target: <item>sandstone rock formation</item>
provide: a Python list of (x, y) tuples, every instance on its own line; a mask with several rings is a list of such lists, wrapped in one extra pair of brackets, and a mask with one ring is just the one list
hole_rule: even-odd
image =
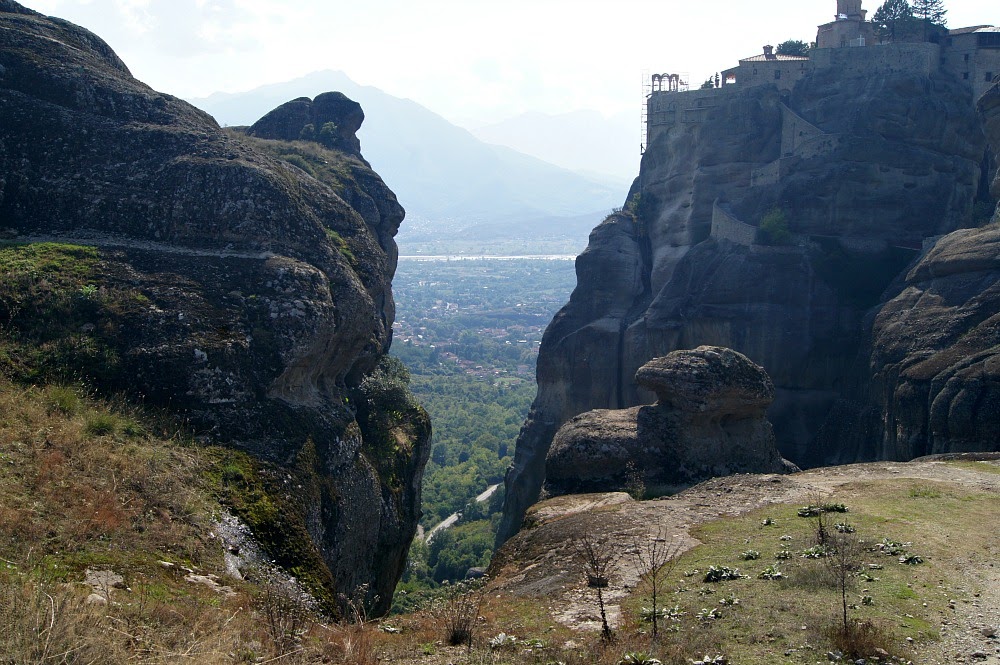
[[(733, 348), (764, 367), (775, 383), (775, 399), (769, 411), (781, 455), (803, 467), (873, 458), (878, 453), (866, 435), (879, 432), (880, 420), (869, 399), (870, 309), (881, 305), (883, 292), (920, 253), (924, 241), (969, 224), (990, 161), (980, 119), (968, 89), (945, 75), (889, 70), (876, 76), (818, 67), (785, 93), (770, 85), (717, 91), (675, 125), (655, 133), (623, 211), (596, 228), (577, 263), (578, 287), (545, 333), (538, 362), (538, 395), (518, 440), (514, 464), (508, 473), (505, 511), (497, 543), (516, 533), (525, 510), (537, 497), (545, 476), (545, 456), (560, 425), (579, 413), (598, 408), (622, 409), (650, 401), (650, 394), (631, 378), (650, 358), (705, 344)], [(788, 244), (764, 244), (756, 238), (762, 220), (776, 209), (787, 222)], [(841, 446), (840, 437), (848, 429), (853, 443)]]
[[(0, 307), (0, 326), (24, 351), (20, 364), (0, 361), (0, 369), (19, 376), (82, 379), (102, 391), (123, 393), (181, 415), (205, 440), (226, 442), (255, 454), (301, 488), (291, 499), (322, 563), (331, 596), (367, 585), (377, 611), (386, 610), (418, 522), (420, 478), (429, 450), (430, 425), (422, 408), (408, 405), (394, 421), (370, 414), (358, 418), (352, 391), (388, 351), (394, 311), (390, 284), (396, 261), (395, 234), (404, 214), (394, 195), (358, 155), (355, 131), (363, 118), (360, 107), (339, 95), (323, 95), (318, 103), (294, 102), (339, 128), (339, 150), (253, 138), (220, 129), (211, 117), (134, 79), (106, 43), (82, 28), (0, 0), (0, 226), (29, 252), (48, 252), (80, 259), (65, 268), (86, 281), (79, 297), (61, 299), (36, 282), (12, 285)], [(41, 244), (43, 240), (97, 249), (67, 250)], [(31, 307), (23, 307), (25, 293), (43, 294)]]
[(657, 395), (657, 404), (621, 410), (594, 410), (575, 417), (559, 428), (546, 459), (546, 488), (550, 494), (616, 491), (627, 487), (636, 473), (648, 489), (688, 485), (703, 479), (737, 473), (781, 473), (786, 467), (775, 446), (773, 431), (764, 413), (774, 398), (774, 385), (762, 368), (730, 349), (703, 346), (691, 351), (676, 351), (665, 357), (654, 359), (638, 370), (635, 381)]

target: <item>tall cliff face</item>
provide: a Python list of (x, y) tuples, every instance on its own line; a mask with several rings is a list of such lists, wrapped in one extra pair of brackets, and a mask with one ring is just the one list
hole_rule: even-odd
[[(9, 0), (0, 0), (0, 228), (27, 257), (50, 253), (81, 258), (59, 266), (86, 281), (77, 296), (52, 293), (47, 282), (27, 278), (5, 290), (0, 309), (6, 344), (19, 352), (0, 361), (0, 369), (22, 378), (82, 379), (107, 392), (120, 391), (183, 416), (206, 439), (231, 443), (289, 472), (289, 482), (300, 481), (309, 500), (292, 502), (326, 570), (319, 572), (333, 595), (366, 585), (378, 611), (387, 608), (418, 521), (420, 476), (429, 451), (430, 425), (422, 408), (405, 404), (395, 418), (357, 417), (357, 386), (387, 352), (394, 313), (391, 288), (397, 253), (393, 238), (404, 214), (394, 195), (361, 157), (354, 133), (364, 116), (359, 106), (339, 95), (326, 96), (319, 105), (341, 134), (330, 146), (246, 138), (220, 129), (210, 116), (138, 82), (102, 40), (77, 26), (32, 12)], [(76, 250), (41, 244), (43, 240), (95, 249)]]
[[(664, 96), (666, 124), (656, 128), (623, 213), (612, 216), (592, 233), (588, 249), (577, 259), (578, 289), (545, 333), (538, 364), (538, 395), (518, 441), (515, 462), (507, 476), (507, 502), (498, 542), (515, 533), (526, 508), (535, 501), (544, 478), (544, 460), (556, 429), (573, 415), (596, 408), (622, 408), (654, 401), (630, 379), (642, 363), (675, 350), (707, 345), (731, 347), (765, 368), (775, 382), (776, 398), (769, 412), (782, 455), (803, 467), (873, 457), (881, 453), (867, 435), (877, 433), (878, 419), (869, 405), (865, 316), (896, 276), (918, 254), (924, 239), (954, 230), (968, 222), (980, 185), (986, 145), (973, 100), (963, 86), (945, 77), (903, 72), (864, 76), (819, 67), (785, 94), (770, 86), (689, 93), (690, 109)], [(759, 227), (767, 217), (777, 227), (768, 244), (759, 241)], [(849, 445), (838, 443), (845, 426), (853, 431)]]

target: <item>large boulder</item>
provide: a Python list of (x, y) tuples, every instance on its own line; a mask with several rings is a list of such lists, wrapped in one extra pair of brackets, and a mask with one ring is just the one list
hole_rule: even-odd
[(360, 143), (355, 135), (364, 121), (364, 113), (360, 105), (339, 92), (328, 92), (319, 95), (313, 99), (299, 98), (286, 103), (271, 111), (251, 126), (247, 131), (248, 135), (262, 138), (289, 141), (318, 138), (327, 124), (331, 125), (332, 136), (326, 141), (341, 149), (360, 156)]
[[(422, 469), (429, 451), (430, 424), (420, 407), (395, 404), (390, 414), (362, 413), (354, 393), (388, 351), (394, 314), (391, 283), (396, 263), (395, 233), (405, 214), (393, 194), (354, 150), (361, 109), (341, 95), (322, 96), (314, 117), (336, 124), (343, 136), (340, 148), (296, 145), (222, 130), (209, 115), (137, 81), (105, 42), (82, 28), (0, 0), (0, 225), (16, 244), (3, 247), (19, 274), (5, 275), (0, 304), (0, 371), (23, 380), (81, 380), (99, 391), (164, 408), (186, 421), (202, 440), (239, 447), (269, 466), (275, 485), (301, 488), (286, 496), (290, 510), (276, 511), (308, 533), (307, 543), (289, 541), (294, 524), (271, 524), (273, 557), (299, 566), (331, 598), (367, 587), (374, 611), (386, 611), (417, 526)], [(294, 153), (292, 164), (276, 157)]]
[(712, 477), (743, 473), (781, 473), (790, 468), (779, 455), (766, 411), (774, 396), (773, 384), (764, 370), (739, 353), (725, 348), (703, 346), (689, 351), (677, 351), (649, 362), (638, 371), (635, 380), (658, 395), (657, 404), (622, 410), (594, 410), (572, 418), (556, 433), (546, 461), (546, 490), (551, 494), (618, 491), (641, 484), (657, 493)]

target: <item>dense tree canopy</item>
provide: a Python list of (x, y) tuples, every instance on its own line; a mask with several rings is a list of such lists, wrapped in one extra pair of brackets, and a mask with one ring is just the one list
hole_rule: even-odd
[(807, 56), (810, 46), (806, 42), (799, 40), (786, 40), (778, 45), (776, 52), (778, 55), (801, 56)]

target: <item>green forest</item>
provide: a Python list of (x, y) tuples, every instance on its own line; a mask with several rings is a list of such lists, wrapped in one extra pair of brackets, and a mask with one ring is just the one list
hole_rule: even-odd
[[(543, 330), (575, 286), (574, 262), (566, 259), (479, 259), (430, 261), (401, 259), (394, 283), (397, 312), (392, 351), (410, 370), (410, 390), (431, 416), (434, 430), (431, 458), (424, 473), (421, 526), (424, 534), (454, 513), (462, 513), (455, 526), (436, 532), (429, 544), (416, 539), (400, 596), (403, 606), (418, 593), (447, 580), (462, 580), (470, 568), (486, 566), (492, 553), (493, 539), (503, 500), (502, 487), (504, 473), (512, 461), (515, 441), (535, 394), (534, 369)], [(488, 499), (478, 504), (474, 499), (497, 483), (502, 486)]]

